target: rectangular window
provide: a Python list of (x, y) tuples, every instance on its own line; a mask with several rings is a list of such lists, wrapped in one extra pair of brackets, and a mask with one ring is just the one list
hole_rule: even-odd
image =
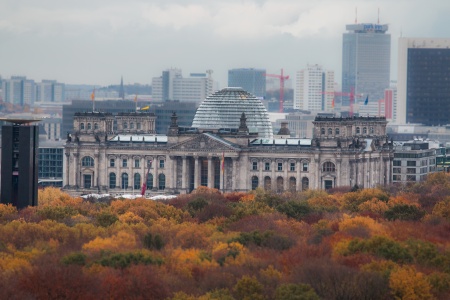
[(258, 168), (258, 163), (256, 162), (252, 162), (252, 170), (257, 170)]
[(139, 159), (135, 159), (134, 162), (134, 166), (135, 168), (139, 168), (140, 164), (140, 160)]
[(416, 161), (407, 161), (407, 166), (416, 166)]
[(407, 175), (407, 176), (406, 180), (409, 181), (416, 181), (416, 176), (414, 175)]
[(164, 165), (165, 161), (164, 160), (160, 160), (159, 163), (159, 168), (164, 168)]
[(407, 174), (415, 174), (416, 173), (416, 169), (414, 168), (407, 168)]
[(152, 167), (152, 160), (147, 160), (147, 168)]
[(308, 163), (304, 162), (303, 165), (302, 170), (304, 171), (302, 172), (307, 172), (308, 170)]
[(399, 160), (394, 160), (393, 162), (393, 166), (401, 166), (401, 161)]
[(277, 167), (278, 171), (282, 171), (283, 169), (283, 163), (282, 162), (278, 162)]
[(393, 175), (393, 180), (396, 181), (401, 181), (401, 175)]
[(401, 173), (401, 168), (393, 168), (393, 173)]
[(290, 171), (295, 171), (295, 162), (291, 162), (290, 165)]
[(115, 159), (110, 159), (110, 167), (114, 167), (115, 165)]
[(265, 162), (265, 170), (268, 171), (270, 170), (270, 163), (269, 162)]
[(122, 162), (122, 167), (127, 167), (127, 159), (123, 159)]

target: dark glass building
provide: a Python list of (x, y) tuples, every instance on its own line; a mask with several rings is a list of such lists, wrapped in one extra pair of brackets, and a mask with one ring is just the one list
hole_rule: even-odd
[(266, 69), (242, 68), (237, 69), (232, 69), (228, 71), (228, 87), (241, 87), (246, 91), (259, 98), (265, 99), (266, 95)]
[(2, 127), (1, 182), (1, 203), (6, 204), (11, 204), (19, 209), (29, 206), (37, 206), (38, 202), (38, 196), (37, 192), (38, 184), (38, 159), (39, 127), (36, 125), (28, 125), (29, 122), (22, 122), (25, 120), (11, 120), (12, 125), (6, 125)]
[(406, 95), (407, 99), (406, 104), (406, 123), (418, 123), (430, 126), (436, 126), (450, 124), (450, 49), (446, 48), (438, 49), (410, 48), (407, 51), (407, 74)]

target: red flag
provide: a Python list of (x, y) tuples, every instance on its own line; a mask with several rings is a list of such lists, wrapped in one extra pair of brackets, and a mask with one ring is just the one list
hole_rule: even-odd
[(95, 88), (94, 88), (91, 94), (91, 100), (94, 101), (95, 99)]

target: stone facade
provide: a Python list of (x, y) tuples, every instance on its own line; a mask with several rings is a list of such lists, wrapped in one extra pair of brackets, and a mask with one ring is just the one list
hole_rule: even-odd
[[(314, 122), (314, 137), (310, 139), (286, 138), (259, 138), (257, 134), (249, 133), (246, 124), (246, 116), (242, 114), (239, 128), (211, 130), (179, 127), (174, 113), (167, 135), (154, 135), (155, 118), (153, 114), (132, 113), (115, 117), (109, 114), (95, 113), (75, 114), (74, 123), (75, 131), (68, 137), (65, 147), (65, 166), (64, 189), (74, 194), (97, 192), (115, 194), (139, 192), (146, 177), (147, 193), (187, 193), (200, 186), (206, 186), (226, 191), (246, 191), (260, 187), (280, 192), (289, 190), (322, 189), (344, 186), (372, 187), (391, 183), (391, 162), (393, 158), (393, 148), (386, 135), (386, 120), (382, 118), (367, 117), (339, 118), (316, 118)], [(130, 122), (141, 123), (141, 130), (132, 131), (129, 127)], [(120, 125), (113, 129), (114, 117)], [(127, 129), (122, 125), (128, 122)], [(88, 122), (91, 129), (87, 130)]]

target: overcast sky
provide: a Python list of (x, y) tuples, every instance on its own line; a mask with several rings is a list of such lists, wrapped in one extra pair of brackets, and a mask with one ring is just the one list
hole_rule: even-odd
[(281, 68), (285, 68), (285, 73), (295, 78), (295, 72), (308, 64), (320, 64), (326, 69), (335, 70), (337, 80), (340, 84), (342, 36), (346, 24), (355, 23), (355, 7), (360, 23), (377, 22), (378, 8), (380, 9), (380, 23), (389, 24), (392, 43), (391, 68), (392, 80), (396, 80), (397, 46), (398, 37), (450, 37), (450, 0), (361, 0), (357, 1), (329, 0), (126, 0), (0, 0), (0, 74), (4, 79), (14, 75), (23, 75), (35, 80), (52, 79), (71, 84), (96, 84), (101, 85), (118, 84), (122, 74), (125, 83), (151, 84), (151, 78), (161, 75), (162, 70), (172, 67), (182, 68), (184, 76), (209, 69), (214, 71), (213, 77), (220, 82), (221, 87), (227, 86), (227, 69), (247, 67), (266, 68), (268, 73), (279, 73)]

